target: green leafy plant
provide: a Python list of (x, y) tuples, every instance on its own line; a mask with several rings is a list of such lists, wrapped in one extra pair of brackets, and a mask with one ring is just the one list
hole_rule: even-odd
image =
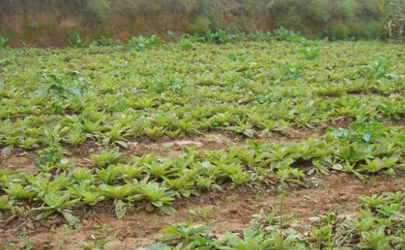
[(67, 195), (50, 194), (45, 196), (42, 200), (45, 203), (41, 207), (35, 208), (34, 207), (33, 211), (43, 211), (36, 216), (36, 220), (41, 220), (49, 216), (54, 213), (60, 213), (68, 222), (71, 227), (76, 228), (82, 227), (80, 220), (67, 211), (67, 208), (78, 204), (80, 199), (69, 200), (69, 196)]
[(299, 51), (304, 54), (305, 58), (308, 60), (313, 60), (317, 58), (319, 56), (320, 52), (321, 49), (319, 48), (315, 49), (311, 48), (304, 48)]
[(299, 32), (297, 33), (296, 33), (292, 30), (288, 30), (282, 27), (280, 27), (274, 31), (276, 39), (282, 41), (286, 41), (294, 43), (297, 43), (304, 39), (301, 37)]
[[(104, 184), (100, 186), (98, 190), (103, 196), (107, 198), (114, 199), (115, 201), (115, 213), (118, 219), (121, 219), (125, 217), (127, 210), (128, 206), (127, 205), (124, 201), (124, 199), (128, 199), (137, 200), (142, 198), (143, 197), (136, 196), (138, 186), (131, 183), (129, 183), (122, 186), (112, 186), (106, 185)], [(132, 196), (134, 197), (129, 197)]]
[(194, 181), (190, 180), (188, 176), (184, 175), (185, 176), (179, 176), (178, 178), (174, 179), (169, 179), (165, 177), (163, 177), (168, 186), (173, 188), (180, 194), (185, 197), (189, 197), (191, 195), (196, 195), (198, 194), (196, 190), (194, 188)]
[(1, 34), (0, 36), (0, 49), (3, 48), (4, 48), (10, 43), (10, 39), (2, 36)]
[(101, 239), (99, 238), (95, 239), (92, 243), (84, 242), (76, 244), (76, 246), (82, 248), (80, 249), (93, 250), (103, 249), (104, 246), (108, 243), (114, 240), (116, 237), (115, 235), (111, 235)]
[(151, 140), (156, 141), (162, 136), (163, 136), (165, 132), (163, 128), (155, 127), (151, 128), (145, 128), (145, 132)]
[(164, 187), (160, 187), (157, 183), (150, 182), (140, 188), (140, 192), (148, 202), (147, 207), (146, 206), (147, 211), (152, 211), (156, 208), (157, 208), (164, 213), (168, 214), (172, 214), (176, 211), (175, 210), (174, 208), (170, 206), (175, 198), (171, 197), (176, 194), (174, 192), (166, 191), (168, 190)]
[(8, 196), (1, 196), (0, 199), (0, 210), (14, 210), (14, 205), (13, 207), (14, 201), (12, 200), (10, 200)]
[(204, 224), (194, 224), (190, 222), (184, 222), (182, 223), (170, 224), (160, 231), (163, 235), (160, 239), (160, 240), (165, 241), (172, 241), (174, 240), (182, 242), (187, 246), (190, 242), (194, 241), (197, 237), (205, 234), (209, 232), (211, 228)]
[(121, 172), (119, 168), (113, 165), (110, 165), (110, 166), (104, 169), (96, 170), (97, 176), (103, 183), (110, 185), (117, 181), (118, 180), (120, 176), (120, 172)]
[(76, 48), (83, 48), (89, 46), (90, 42), (89, 37), (85, 37), (87, 38), (83, 41), (82, 37), (81, 37), (80, 33), (76, 33), (73, 37), (69, 39), (69, 43), (71, 47)]
[(124, 158), (119, 151), (118, 147), (113, 150), (107, 151), (103, 151), (98, 155), (92, 155), (91, 160), (92, 158), (92, 160), (96, 166), (104, 168), (110, 165), (113, 165), (118, 163), (122, 161)]
[(244, 249), (248, 250), (259, 249), (268, 249), (271, 243), (271, 239), (264, 239), (264, 233), (259, 233), (256, 231), (249, 229), (245, 229), (243, 232), (243, 238), (240, 238), (231, 233), (227, 233), (223, 235), (222, 242), (226, 242), (229, 246), (235, 249)]
[(33, 197), (37, 195), (37, 191), (36, 193), (30, 186), (24, 186), (20, 184), (15, 183), (11, 183), (6, 186), (8, 187), (3, 189), (11, 198), (16, 199), (28, 199)]
[(366, 76), (371, 79), (378, 79), (385, 78), (387, 75), (387, 73), (390, 68), (390, 63), (383, 57), (379, 57), (377, 61), (374, 63), (363, 68), (366, 73)]
[(108, 38), (104, 36), (103, 36), (97, 41), (103, 46), (112, 46), (113, 44), (113, 40), (112, 38)]
[(387, 200), (386, 197), (382, 196), (373, 195), (372, 197), (359, 197), (359, 199), (363, 204), (365, 207), (372, 208), (378, 208), (385, 204)]
[(388, 249), (390, 245), (389, 243), (393, 238), (393, 236), (387, 236), (384, 231), (386, 227), (382, 226), (381, 228), (370, 231), (362, 232), (361, 237), (362, 235), (362, 242), (357, 245), (360, 249), (378, 249), (376, 250)]
[(165, 161), (161, 163), (155, 162), (157, 161), (152, 161), (149, 165), (148, 163), (146, 164), (149, 173), (157, 178), (162, 178), (166, 176), (167, 177), (173, 173), (177, 171), (178, 170), (172, 167), (173, 162), (171, 161)]

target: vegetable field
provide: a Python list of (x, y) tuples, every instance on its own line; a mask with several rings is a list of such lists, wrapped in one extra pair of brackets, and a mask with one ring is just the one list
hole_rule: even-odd
[(405, 145), (405, 47), (403, 43), (373, 42), (335, 42), (302, 40), (225, 43), (218, 45), (183, 39), (178, 43), (162, 44), (158, 37), (146, 38), (133, 38), (128, 44), (113, 46), (109, 40), (100, 41), (101, 45), (82, 48), (80, 38), (71, 43), (74, 49), (45, 49), (27, 48), (0, 50), (0, 245), (7, 249), (238, 249), (250, 250), (274, 249), (405, 249), (405, 195), (404, 191)]

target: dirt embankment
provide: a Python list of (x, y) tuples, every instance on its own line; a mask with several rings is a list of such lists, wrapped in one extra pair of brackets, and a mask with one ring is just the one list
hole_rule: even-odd
[(146, 36), (156, 35), (163, 36), (167, 36), (167, 30), (172, 30), (177, 33), (183, 33), (188, 20), (187, 16), (175, 15), (168, 13), (161, 13), (157, 16), (149, 18), (140, 16), (128, 16), (116, 15), (103, 22), (94, 20), (89, 17), (83, 16), (67, 9), (66, 11), (49, 9), (37, 10), (33, 9), (23, 13), (15, 13), (0, 15), (0, 33), (11, 39), (11, 47), (19, 47), (25, 44), (40, 47), (64, 47), (69, 45), (69, 38), (73, 37), (77, 33), (86, 34), (83, 36), (89, 36), (91, 40), (99, 38), (102, 36), (111, 37), (115, 40), (126, 41), (132, 37), (141, 35)]
[[(38, 0), (9, 2), (4, 0), (0, 0), (0, 34), (11, 39), (11, 47), (18, 47), (29, 45), (40, 47), (64, 47), (69, 46), (69, 38), (74, 37), (76, 33), (83, 34), (82, 40), (87, 36), (92, 40), (98, 39), (103, 36), (112, 38), (115, 40), (126, 41), (132, 37), (141, 35), (145, 36), (158, 35), (169, 41), (171, 37), (167, 34), (167, 30), (179, 35), (187, 32), (187, 28), (195, 19), (191, 13), (187, 14), (169, 9), (158, 11), (156, 13), (150, 14), (141, 10), (137, 12), (125, 11), (121, 10), (120, 13), (111, 11), (106, 17), (102, 18), (96, 16), (82, 7), (65, 5), (64, 1), (46, 1)], [(250, 19), (244, 20), (248, 23), (249, 29), (254, 29), (268, 31), (273, 27), (262, 16), (261, 21)], [(223, 27), (231, 26), (236, 24), (240, 18), (240, 14), (225, 13), (220, 22)], [(58, 6), (52, 6), (52, 2), (58, 3)]]

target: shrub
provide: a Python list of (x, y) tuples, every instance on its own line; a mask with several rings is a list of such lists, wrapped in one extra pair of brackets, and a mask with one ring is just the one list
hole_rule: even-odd
[[(405, 39), (405, 0), (400, 0), (396, 1), (390, 2), (390, 6), (385, 5), (381, 4), (381, 8), (385, 15), (387, 15), (387, 20), (386, 27), (385, 27), (390, 37)], [(382, 3), (386, 3), (385, 1)]]
[(193, 22), (188, 25), (187, 30), (189, 33), (194, 34), (202, 34), (206, 33), (209, 29), (211, 24), (211, 22), (207, 17), (203, 16), (198, 16)]
[(331, 19), (331, 11), (332, 5), (330, 0), (313, 0), (308, 4), (307, 4), (305, 9), (304, 9), (306, 16), (314, 20), (325, 22)]
[(341, 1), (337, 1), (335, 5), (335, 9), (336, 15), (343, 19), (350, 19), (355, 17), (359, 10), (359, 3), (355, 0), (343, 0)]
[(0, 37), (0, 48), (4, 48), (10, 43), (10, 39), (2, 36), (1, 34)]
[(385, 38), (384, 22), (382, 21), (372, 21), (363, 24), (363, 28), (361, 36), (362, 37), (366, 39), (372, 39)]
[(327, 25), (326, 26), (324, 30), (324, 35), (330, 39), (331, 40), (348, 39), (350, 36), (351, 29), (342, 21), (340, 20), (336, 20), (338, 21), (333, 21), (331, 22)]
[(296, 43), (300, 42), (303, 38), (301, 37), (299, 32), (296, 33), (292, 30), (288, 30), (282, 27), (280, 27), (274, 31), (275, 33), (276, 39), (282, 41), (287, 41), (291, 42)]
[(110, 4), (108, 0), (86, 0), (86, 1), (88, 8), (98, 19), (105, 20), (107, 16), (107, 12), (110, 8)]
[(253, 20), (250, 18), (244, 15), (237, 17), (232, 23), (228, 25), (229, 30), (233, 32), (243, 32), (248, 33), (253, 30), (254, 30), (253, 25)]

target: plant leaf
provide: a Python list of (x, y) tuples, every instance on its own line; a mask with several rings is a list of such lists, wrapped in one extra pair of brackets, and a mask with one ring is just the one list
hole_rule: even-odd
[(126, 142), (122, 141), (115, 141), (115, 143), (123, 147), (124, 148), (128, 148), (128, 146)]
[(161, 201), (156, 201), (152, 202), (153, 205), (157, 207), (161, 207), (163, 204), (163, 202)]
[(120, 200), (116, 203), (115, 208), (115, 213), (117, 218), (120, 219), (124, 218), (126, 214), (127, 208), (127, 204), (125, 203), (121, 200)]
[(221, 186), (216, 184), (212, 184), (211, 187), (216, 190), (220, 192), (224, 192), (224, 191)]
[(47, 217), (56, 211), (50, 210), (48, 211), (46, 211), (41, 213), (37, 215), (35, 219), (37, 220), (41, 220)]
[(77, 229), (81, 227), (81, 221), (76, 217), (71, 214), (66, 212), (62, 212), (63, 217), (68, 221), (69, 225), (70, 226), (75, 229)]
[(12, 147), (10, 146), (8, 147), (6, 147), (1, 150), (1, 155), (6, 156), (10, 154), (12, 150)]
[(146, 210), (150, 212), (152, 212), (154, 210), (154, 206), (150, 203), (148, 203), (147, 207), (146, 205)]
[(167, 205), (164, 205), (157, 208), (162, 212), (167, 215), (172, 215), (176, 213), (177, 212), (175, 208), (172, 207)]

